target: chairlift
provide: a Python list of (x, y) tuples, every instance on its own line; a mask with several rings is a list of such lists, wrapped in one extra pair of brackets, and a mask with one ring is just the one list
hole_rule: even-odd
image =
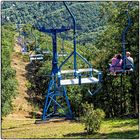
[[(102, 81), (102, 72), (92, 68), (91, 64), (83, 57), (77, 52), (76, 47), (76, 20), (73, 14), (70, 10), (65, 2), (63, 2), (71, 17), (73, 22), (73, 43), (74, 47), (73, 50), (69, 56), (58, 66), (57, 43), (57, 34), (63, 32), (70, 30), (70, 28), (63, 28), (65, 27), (59, 28), (51, 28), (47, 29), (46, 26), (37, 26), (38, 30), (45, 33), (51, 33), (52, 35), (53, 52), (52, 63), (52, 68), (51, 73), (50, 80), (47, 91), (46, 96), (45, 102), (43, 110), (42, 120), (44, 120), (48, 119), (52, 116), (56, 115), (58, 110), (58, 107), (62, 109), (64, 111), (64, 115), (67, 117), (72, 119), (73, 117), (72, 111), (70, 105), (70, 103), (68, 99), (67, 92), (65, 86), (72, 85), (91, 84), (100, 84)], [(74, 59), (74, 60), (72, 64), (73, 68), (72, 70), (62, 70), (63, 65), (66, 64), (66, 63), (73, 55)], [(88, 66), (88, 68), (79, 69), (77, 66), (77, 56), (81, 58)], [(65, 99), (67, 107), (67, 112), (66, 109), (58, 102), (57, 98), (59, 97), (63, 97), (61, 98)], [(63, 79), (63, 76), (68, 74), (69, 74), (73, 75), (69, 78)], [(51, 111), (48, 109), (52, 106), (53, 106), (53, 110)], [(84, 73), (88, 73), (88, 77), (87, 74), (85, 77)], [(61, 88), (63, 90), (59, 91), (61, 90), (57, 90)], [(93, 75), (96, 74), (96, 76)]]
[(37, 47), (35, 48), (36, 54), (38, 54), (42, 53), (42, 52), (41, 48)]
[(60, 49), (62, 50), (58, 53), (58, 57), (62, 57), (60, 56), (65, 57), (69, 54), (63, 49)]
[(39, 61), (43, 61), (44, 59), (44, 54), (43, 56), (42, 52), (40, 48), (35, 48), (35, 54), (31, 54), (34, 52), (32, 52), (29, 57), (30, 58), (30, 62)]
[(47, 55), (49, 55), (51, 53), (47, 48), (46, 50), (42, 50), (42, 54)]
[(22, 39), (21, 36), (18, 36), (16, 41), (18, 45), (22, 46), (21, 45), (22, 43)]
[[(32, 31), (33, 28), (34, 30), (34, 26), (32, 26), (31, 31), (31, 33), (35, 40), (35, 45), (33, 50), (30, 54), (29, 56), (30, 60), (30, 62), (39, 61), (43, 61), (44, 60), (44, 56), (42, 52), (41, 47), (40, 49), (38, 44), (38, 47), (36, 43), (36, 38)], [(36, 54), (31, 54), (34, 52)]]
[(46, 56), (51, 55), (51, 51), (46, 47), (45, 49), (42, 49), (42, 54), (46, 55), (48, 55)]
[[(114, 65), (110, 65), (113, 69), (114, 67), (114, 73), (111, 75), (122, 74), (120, 75), (125, 74), (133, 72), (134, 68), (134, 64), (131, 62), (130, 61), (127, 57), (126, 54), (126, 50), (125, 46), (127, 43), (125, 41), (125, 36), (128, 31), (128, 30), (131, 25), (131, 19), (128, 14), (128, 10), (126, 10), (125, 13), (128, 19), (128, 24), (125, 28), (122, 33), (122, 58), (123, 62), (121, 68), (119, 65), (120, 69), (121, 70), (115, 70), (116, 67), (117, 69), (117, 63)], [(127, 61), (129, 64), (128, 66), (126, 63)]]
[[(72, 73), (72, 75), (75, 75), (75, 70), (63, 70), (58, 73), (59, 84), (60, 86), (73, 85), (89, 84), (95, 83), (94, 84), (98, 83), (102, 81), (102, 73), (99, 71), (95, 69), (91, 68), (86, 68), (88, 69), (79, 69), (76, 71), (76, 75), (75, 78), (72, 79), (72, 77), (69, 79), (62, 79), (62, 78), (64, 74), (68, 74)], [(83, 74), (84, 72), (88, 72), (88, 75), (90, 76), (86, 77), (83, 75)], [(96, 73), (97, 77), (95, 77), (93, 76), (93, 72)]]
[[(73, 44), (74, 42), (74, 49), (72, 53), (63, 61), (59, 67), (58, 77), (58, 81), (60, 86), (73, 85), (90, 84), (95, 83), (93, 84), (97, 83), (101, 83), (102, 81), (102, 72), (97, 70), (93, 68), (92, 67), (90, 63), (82, 56), (76, 51), (76, 22), (75, 18), (70, 10), (67, 6), (65, 2), (64, 3), (64, 4), (66, 8), (71, 16), (73, 21), (73, 34), (74, 38), (72, 39), (74, 39)], [(63, 65), (68, 61), (70, 57), (71, 57), (74, 56), (74, 63), (73, 61), (74, 69), (72, 70), (62, 70)], [(79, 56), (89, 67), (85, 69), (78, 69), (77, 66), (77, 56)], [(67, 73), (72, 73), (73, 77), (72, 77), (69, 79), (63, 79), (63, 74), (69, 74)], [(88, 77), (84, 77), (83, 74), (84, 72), (88, 72)], [(97, 77), (94, 77), (93, 74), (96, 74)]]
[(27, 54), (27, 47), (24, 43), (20, 45), (22, 46), (20, 47), (22, 47), (21, 50), (22, 54)]
[(23, 31), (22, 30), (20, 34), (25, 37), (26, 35), (27, 37), (27, 32)]
[(37, 60), (42, 61), (44, 58), (45, 57), (41, 54), (34, 54), (36, 55), (32, 55), (28, 56), (30, 57), (30, 62), (37, 61)]
[[(117, 66), (117, 62), (115, 65), (111, 65), (110, 63), (110, 69), (112, 67), (113, 68), (113, 72), (109, 72), (111, 73), (107, 75), (115, 75), (116, 76), (117, 75), (126, 74), (130, 73), (134, 71), (134, 66), (130, 61), (130, 65), (125, 65), (125, 66), (123, 69), (124, 64), (121, 66)], [(129, 61), (127, 58), (125, 59)], [(118, 69), (119, 67), (119, 71)]]

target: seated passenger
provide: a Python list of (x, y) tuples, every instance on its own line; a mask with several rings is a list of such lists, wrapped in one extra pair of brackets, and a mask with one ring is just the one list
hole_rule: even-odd
[(130, 52), (126, 52), (126, 57), (127, 57), (126, 61), (126, 65), (125, 69), (128, 70), (130, 70), (132, 68), (133, 70), (133, 66), (134, 62), (132, 57), (130, 55), (132, 54)]
[(112, 61), (110, 68), (110, 72), (114, 74), (116, 74), (116, 71), (121, 70), (122, 70), (122, 59), (121, 54), (118, 54), (114, 56), (111, 61)]

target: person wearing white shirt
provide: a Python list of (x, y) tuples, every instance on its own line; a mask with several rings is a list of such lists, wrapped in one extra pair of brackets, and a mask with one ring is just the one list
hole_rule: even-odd
[(132, 56), (131, 58), (131, 53), (130, 52), (126, 52), (126, 58), (127, 56), (126, 63), (126, 69), (128, 70), (132, 68), (133, 68), (133, 66), (134, 62)]

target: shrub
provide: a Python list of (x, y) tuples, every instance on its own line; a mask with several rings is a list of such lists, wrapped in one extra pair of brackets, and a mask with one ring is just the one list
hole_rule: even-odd
[(100, 128), (101, 123), (103, 118), (105, 117), (105, 114), (103, 110), (99, 109), (94, 110), (94, 108), (93, 104), (92, 104), (84, 103), (86, 104), (82, 104), (83, 110), (84, 115), (81, 117), (81, 119), (85, 126), (85, 129), (89, 135), (90, 134), (97, 132)]
[(25, 85), (29, 90), (32, 86), (32, 83), (31, 85), (30, 81), (27, 80), (26, 84)]
[(29, 62), (29, 56), (30, 55), (26, 54), (22, 56), (22, 60), (25, 62)]

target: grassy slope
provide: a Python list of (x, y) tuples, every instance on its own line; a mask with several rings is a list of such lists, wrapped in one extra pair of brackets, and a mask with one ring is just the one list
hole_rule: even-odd
[(120, 139), (124, 138), (133, 138), (137, 139), (139, 137), (138, 126), (138, 120), (134, 119), (117, 119), (113, 120), (107, 120), (103, 122), (101, 128), (99, 132), (93, 135), (87, 135), (85, 131), (84, 132), (84, 127), (83, 125), (79, 123), (66, 121), (64, 122), (53, 122), (45, 124), (34, 124), (34, 121), (36, 120), (3, 120), (2, 123), (2, 138), (98, 138), (102, 139), (107, 138), (112, 138), (116, 139), (116, 138)]
[(27, 72), (26, 68), (29, 63), (30, 62), (27, 62), (23, 61), (24, 56), (21, 55), (20, 52), (21, 47), (17, 44), (15, 42), (14, 49), (14, 53), (13, 51), (12, 56), (11, 60), (12, 58), (11, 66), (12, 66), (15, 71), (16, 69), (16, 78), (18, 82), (18, 86), (17, 91), (18, 93), (15, 99), (14, 98), (12, 105), (13, 103), (13, 109), (12, 114), (11, 114), (7, 117), (19, 117), (17, 118), (28, 116), (28, 117), (30, 116), (29, 113), (32, 112), (33, 107), (30, 104), (27, 99), (29, 98), (29, 95), (27, 93), (27, 87), (26, 85), (28, 81), (27, 80), (26, 75), (27, 77)]

